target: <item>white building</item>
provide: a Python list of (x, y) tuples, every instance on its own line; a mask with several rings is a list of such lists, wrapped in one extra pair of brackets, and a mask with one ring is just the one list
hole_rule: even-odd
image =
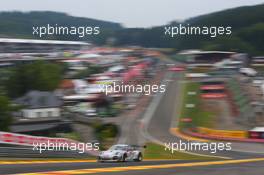
[(15, 103), (23, 106), (23, 108), (20, 112), (21, 117), (31, 119), (40, 118), (55, 117), (59, 117), (60, 115), (60, 108), (62, 104), (61, 100), (57, 97), (55, 96), (53, 92), (37, 91), (30, 91), (24, 96), (19, 98), (14, 101)]

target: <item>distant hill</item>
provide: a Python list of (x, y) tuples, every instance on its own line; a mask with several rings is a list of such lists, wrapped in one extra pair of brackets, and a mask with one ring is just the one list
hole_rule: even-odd
[[(151, 28), (123, 28), (120, 24), (116, 23), (97, 20), (87, 18), (75, 17), (63, 13), (51, 12), (31, 12), (27, 13), (17, 12), (4, 12), (0, 13), (0, 36), (13, 37), (33, 38), (31, 34), (33, 25), (59, 24), (69, 26), (97, 25), (103, 29), (100, 35), (83, 39), (90, 40), (98, 44), (104, 44), (108, 43), (115, 45), (139, 45), (147, 47), (166, 47), (175, 48), (176, 50), (189, 49), (224, 50), (236, 51), (249, 53), (253, 55), (257, 55), (264, 54), (264, 4), (260, 5), (239, 7), (199, 16), (188, 19), (181, 23), (189, 24), (192, 26), (232, 26), (232, 35), (224, 36), (220, 36), (216, 38), (212, 38), (208, 36), (191, 35), (187, 36), (178, 36), (175, 38), (170, 38), (164, 35), (164, 26), (159, 26)], [(54, 39), (75, 40), (80, 38), (66, 36), (60, 37), (53, 36), (46, 39)], [(173, 22), (169, 25), (177, 26), (178, 22)]]
[[(206, 49), (230, 50), (247, 52), (255, 54), (264, 54), (264, 4), (260, 5), (252, 6), (247, 6), (235, 8), (200, 16), (186, 20), (185, 22), (194, 25), (205, 25), (218, 26), (216, 25), (231, 26), (232, 28), (232, 32), (233, 32), (231, 36), (226, 36), (214, 39), (209, 39), (203, 38), (196, 41), (202, 47)], [(185, 42), (180, 43), (183, 45), (189, 45)]]
[[(114, 31), (118, 29), (122, 29), (122, 26), (118, 23), (104, 21), (87, 18), (79, 17), (75, 17), (62, 13), (46, 11), (42, 12), (33, 11), (31, 12), (0, 12), (0, 37), (4, 37), (35, 38), (32, 35), (32, 26), (47, 26), (47, 24), (54, 25), (56, 24), (62, 26), (99, 26), (102, 30), (106, 31)], [(53, 36), (49, 38), (43, 38), (46, 39), (55, 39), (74, 40), (81, 39), (77, 37), (65, 36), (61, 37)], [(86, 39), (88, 38), (83, 38)]]
[(251, 6), (246, 6), (230, 9), (225, 10), (208, 14), (199, 16), (197, 17), (191, 18), (185, 21), (186, 23), (195, 24), (201, 24), (206, 25), (204, 24), (211, 25), (228, 25), (232, 24), (233, 29), (239, 29), (243, 27), (247, 27), (254, 24), (264, 22), (264, 4), (259, 5)]
[[(179, 36), (175, 38), (164, 37), (164, 26), (157, 27), (146, 29), (126, 29), (126, 31), (120, 32), (117, 35), (117, 44), (138, 44), (149, 47), (170, 47), (174, 48), (178, 50), (187, 49), (194, 49), (192, 48), (211, 50), (227, 50), (243, 52), (247, 52), (254, 55), (264, 54), (264, 4), (260, 4), (262, 5), (240, 7), (221, 11), (196, 17), (188, 19), (180, 23), (188, 24), (191, 26), (232, 26), (232, 35), (226, 36), (222, 36), (215, 38), (197, 35)], [(180, 24), (173, 21), (170, 25), (176, 26)]]

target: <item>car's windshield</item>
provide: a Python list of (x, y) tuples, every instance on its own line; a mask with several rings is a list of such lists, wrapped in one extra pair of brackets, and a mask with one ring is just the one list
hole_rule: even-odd
[(112, 146), (109, 150), (127, 150), (128, 148), (128, 146), (125, 146), (116, 145)]

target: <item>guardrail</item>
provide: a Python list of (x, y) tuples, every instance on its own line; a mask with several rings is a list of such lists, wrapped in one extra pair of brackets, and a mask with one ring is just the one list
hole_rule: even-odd
[[(6, 146), (0, 148), (0, 156), (13, 157), (24, 157), (22, 156), (31, 157), (73, 157), (77, 156), (79, 157), (91, 155), (96, 156), (98, 153), (98, 151), (89, 147), (89, 150), (85, 143), (80, 142), (73, 140), (65, 138), (56, 138), (36, 136), (27, 135), (7, 132), (0, 132), (0, 144)], [(36, 146), (41, 147), (46, 147), (41, 151), (34, 149)], [(72, 145), (76, 147), (75, 150), (69, 149)], [(57, 149), (48, 149), (51, 147), (55, 148)], [(64, 149), (59, 149), (62, 147)]]
[(8, 132), (0, 132), (0, 143), (15, 145), (24, 146), (31, 146), (35, 143), (43, 143), (47, 142), (54, 143), (52, 142), (62, 143), (77, 142), (75, 141), (70, 139), (64, 138), (55, 138), (47, 137), (35, 136), (20, 134)]
[(248, 138), (247, 136), (246, 138), (240, 137), (229, 137), (218, 135), (219, 136), (213, 135), (208, 135), (204, 133), (192, 132), (194, 131), (187, 130), (183, 130), (182, 132), (187, 135), (193, 136), (194, 137), (206, 139), (213, 140), (231, 141), (243, 142), (256, 143), (264, 143), (264, 139)]
[(249, 136), (248, 135), (247, 131), (228, 130), (219, 130), (213, 129), (202, 127), (198, 127), (197, 130), (198, 133), (209, 136), (214, 137), (219, 137), (236, 139), (245, 139)]

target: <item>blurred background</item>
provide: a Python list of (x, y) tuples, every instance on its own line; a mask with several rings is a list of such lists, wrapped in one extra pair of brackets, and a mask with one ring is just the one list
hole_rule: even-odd
[[(206, 156), (176, 152), (174, 156), (164, 150), (162, 143), (171, 141), (204, 139), (214, 141), (232, 142), (236, 153), (222, 153), (217, 156), (229, 156), (233, 158), (256, 158), (264, 154), (264, 4), (260, 1), (227, 1), (215, 2), (209, 6), (211, 1), (196, 2), (190, 0), (185, 2), (172, 1), (132, 1), (127, 4), (118, 0), (109, 2), (103, 0), (96, 2), (68, 1), (62, 6), (60, 1), (47, 1), (39, 3), (31, 1), (24, 2), (12, 0), (1, 3), (0, 22), (0, 161), (14, 161), (26, 160), (64, 158), (93, 159), (99, 153), (88, 151), (81, 155), (75, 151), (45, 151), (41, 154), (32, 150), (32, 143), (37, 142), (79, 142), (100, 143), (100, 148), (104, 150), (117, 143), (141, 145), (145, 144), (149, 147), (145, 152), (145, 158), (152, 159), (208, 160), (207, 153), (198, 153)], [(196, 26), (232, 26), (232, 35), (221, 35), (214, 38), (203, 35), (180, 35), (172, 38), (164, 34), (164, 26), (178, 26), (182, 24)], [(46, 35), (41, 38), (32, 34), (34, 26), (47, 26), (47, 24), (69, 27), (88, 26), (101, 28), (99, 35), (87, 35), (81, 38), (76, 35)], [(100, 90), (100, 85), (113, 85), (114, 82), (118, 84), (135, 85), (166, 85), (165, 93), (152, 93), (146, 96), (144, 93), (112, 92), (107, 95)], [(27, 172), (26, 169), (11, 170), (10, 167), (4, 167), (5, 173), (14, 173)], [(43, 165), (43, 171), (50, 170)]]

